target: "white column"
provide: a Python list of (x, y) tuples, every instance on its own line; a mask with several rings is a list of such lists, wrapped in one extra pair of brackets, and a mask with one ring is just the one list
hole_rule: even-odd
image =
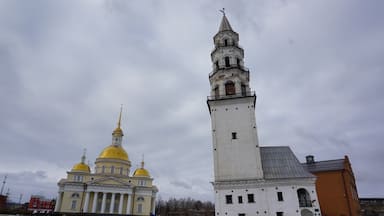
[(131, 214), (131, 203), (132, 195), (130, 194), (128, 194), (127, 205), (126, 214)]
[(241, 89), (241, 83), (238, 79), (236, 82), (235, 80), (235, 87), (236, 95), (241, 95), (242, 94)]
[(120, 195), (119, 205), (118, 214), (122, 214), (123, 202), (124, 195), (122, 192)]
[(155, 199), (156, 201), (156, 197), (153, 197), (152, 206), (152, 214), (155, 215), (155, 211), (156, 205), (155, 207), (156, 204)]
[(92, 213), (96, 213), (97, 205), (98, 192), (94, 192), (93, 202), (92, 209)]
[(105, 213), (106, 199), (107, 193), (103, 192), (102, 202), (101, 211), (100, 213)]
[(111, 215), (114, 211), (115, 197), (115, 193), (112, 193), (111, 201), (110, 205), (110, 209), (109, 213), (111, 213)]
[(90, 192), (86, 192), (85, 203), (84, 202), (83, 212), (88, 212), (88, 208), (90, 195)]
[(61, 194), (62, 196), (62, 192), (58, 192), (58, 195), (55, 207), (54, 212), (58, 212), (60, 209), (62, 199)]

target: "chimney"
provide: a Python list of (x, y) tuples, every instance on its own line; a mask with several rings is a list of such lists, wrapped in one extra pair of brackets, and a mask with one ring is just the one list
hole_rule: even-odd
[(311, 164), (315, 163), (314, 158), (314, 156), (313, 155), (309, 155), (307, 156), (306, 157), (306, 162), (307, 164)]

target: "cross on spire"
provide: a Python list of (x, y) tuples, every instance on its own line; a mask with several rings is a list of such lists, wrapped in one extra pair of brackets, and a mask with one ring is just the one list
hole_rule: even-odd
[(222, 8), (222, 9), (218, 11), (222, 12), (223, 16), (225, 16), (225, 8)]

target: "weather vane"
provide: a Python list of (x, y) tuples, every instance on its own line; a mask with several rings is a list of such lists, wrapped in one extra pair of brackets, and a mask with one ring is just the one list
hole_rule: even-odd
[(218, 10), (223, 13), (223, 16), (225, 16), (225, 8), (220, 9), (222, 10)]

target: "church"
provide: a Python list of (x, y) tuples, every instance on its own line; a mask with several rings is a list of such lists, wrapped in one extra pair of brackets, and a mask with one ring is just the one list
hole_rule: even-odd
[(144, 161), (141, 162), (141, 167), (136, 169), (131, 176), (131, 163), (128, 156), (122, 145), (123, 131), (120, 126), (121, 122), (121, 110), (117, 126), (112, 135), (112, 143), (103, 150), (95, 161), (95, 168), (93, 173), (90, 167), (85, 162), (85, 154), (81, 157), (81, 161), (73, 166), (71, 170), (67, 172), (67, 177), (58, 181), (59, 190), (54, 212), (59, 213), (94, 213), (103, 215), (108, 214), (135, 215), (155, 215), (155, 200), (158, 189), (153, 183), (153, 179), (148, 171), (144, 167)]
[(264, 147), (259, 145), (255, 114), (256, 104), (256, 93), (252, 91), (249, 83), (250, 77), (250, 72), (244, 65), (244, 51), (239, 45), (239, 34), (233, 30), (225, 14), (223, 15), (219, 30), (213, 39), (214, 43), (214, 48), (210, 55), (213, 69), (209, 76), (211, 91), (207, 101), (209, 111), (211, 119), (212, 135), (212, 144), (214, 167), (214, 180), (213, 184), (215, 196), (215, 216), (244, 216), (248, 215), (305, 216), (321, 215), (319, 203), (315, 186), (316, 177), (303, 168), (289, 146), (282, 146)]

